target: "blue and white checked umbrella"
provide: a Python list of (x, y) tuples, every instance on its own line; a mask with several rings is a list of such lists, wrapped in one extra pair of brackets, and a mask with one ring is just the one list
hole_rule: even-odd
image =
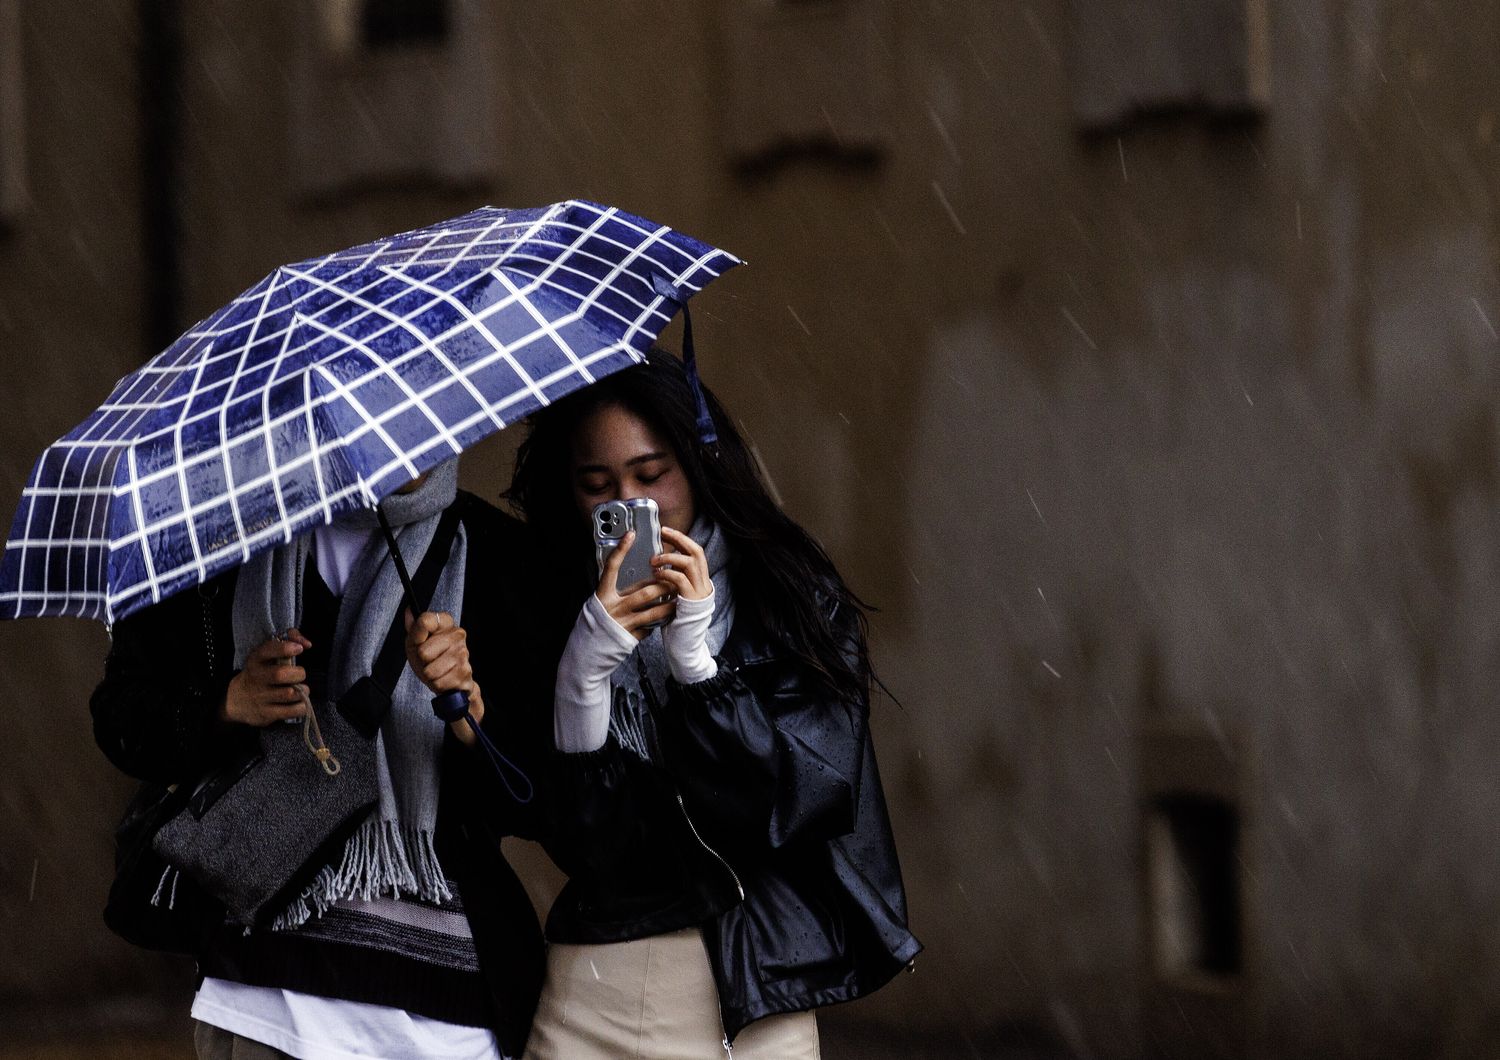
[(27, 484), (0, 565), (0, 617), (71, 615), (113, 621), (355, 509), (368, 506), (484, 436), (603, 376), (643, 360), (645, 351), (688, 298), (740, 260), (731, 254), (617, 209), (578, 200), (537, 209), (484, 208), (442, 223), (278, 269), (119, 382), (105, 404), (41, 455)]

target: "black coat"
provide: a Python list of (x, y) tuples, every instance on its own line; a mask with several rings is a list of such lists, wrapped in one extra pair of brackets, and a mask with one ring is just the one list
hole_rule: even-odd
[[(554, 823), (543, 843), (570, 878), (549, 915), (546, 935), (555, 942), (612, 943), (701, 924), (729, 1038), (758, 1018), (850, 1000), (875, 990), (912, 961), (921, 946), (908, 930), (905, 896), (869, 730), (867, 704), (848, 708), (818, 688), (802, 663), (741, 614), (719, 656), (717, 676), (687, 687), (669, 681), (667, 701), (653, 705), (662, 762), (655, 765), (620, 747), (612, 735), (598, 752), (555, 755), (551, 795)], [(842, 625), (852, 653), (859, 634), (851, 613)]]
[[(257, 740), (256, 729), (222, 723), (217, 714), (234, 671), (231, 612), (236, 572), (231, 571), (197, 588), (184, 591), (116, 623), (103, 679), (90, 700), (96, 740), (108, 758), (125, 773), (156, 784), (191, 783), (224, 763), (244, 742)], [(539, 994), (544, 961), (543, 943), (532, 905), (513, 871), (500, 854), (500, 835), (537, 835), (542, 799), (520, 806), (495, 782), (487, 764), (450, 735), (445, 744), (436, 841), (443, 866), (461, 892), (494, 1013), (493, 1029), (508, 1053), (520, 1055)], [(487, 734), (533, 778), (539, 778), (538, 749), (551, 737), (536, 726), (551, 695), (552, 674), (528, 664), (540, 657), (527, 607), (536, 594), (516, 579), (531, 548), (525, 527), (474, 496), (460, 491), (456, 503), (468, 540), (463, 617), (475, 679), (485, 691)], [(210, 950), (223, 913), (200, 895), (205, 922), (201, 927), (201, 947)]]

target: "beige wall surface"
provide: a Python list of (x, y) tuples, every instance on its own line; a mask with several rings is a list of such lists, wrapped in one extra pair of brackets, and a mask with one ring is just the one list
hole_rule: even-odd
[[(915, 972), (829, 1019), (843, 1041), (928, 1040), (970, 1056), (1041, 1047), (1068, 1056), (1472, 1057), (1499, 1050), (1500, 876), (1493, 824), (1500, 787), (1497, 513), (1497, 97), (1492, 70), (1500, 13), (1478, 2), (1159, 3), (692, 0), (464, 6), (489, 61), (448, 67), (432, 56), (384, 76), (472, 78), (495, 173), (485, 180), (421, 162), (310, 196), (292, 133), (318, 110), (317, 77), (353, 76), (307, 45), (311, 4), (184, 4), (180, 202), (184, 326), (284, 262), (491, 203), (524, 207), (576, 196), (611, 202), (726, 247), (750, 261), (694, 303), (702, 370), (752, 436), (787, 508), (824, 541), (857, 591), (873, 603), (875, 663), (899, 701), (875, 705), (877, 740), (918, 934), (928, 947)], [(10, 512), (35, 453), (82, 416), (142, 354), (133, 5), (22, 2), (31, 208), (0, 233), (0, 501)], [(112, 824), (126, 790), (91, 745), (85, 705), (106, 641), (97, 627), (54, 621), (0, 625), (0, 689), (11, 736), (0, 743), (0, 952), (0, 1014), (96, 1006), (154, 982), (185, 996), (184, 970), (130, 953), (99, 925)], [(1147, 824), (1155, 792), (1216, 792), (1239, 816), (1240, 972), (1195, 978), (1162, 970), (1159, 858)], [(493, 498), (507, 479), (510, 439), (502, 436), (466, 459), (465, 484)], [(389, 135), (375, 113), (331, 138)], [(554, 878), (537, 866), (533, 892), (544, 902)]]

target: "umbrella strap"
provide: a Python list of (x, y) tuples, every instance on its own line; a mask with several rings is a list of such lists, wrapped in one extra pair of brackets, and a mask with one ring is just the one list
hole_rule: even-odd
[(683, 326), (683, 359), (685, 372), (696, 405), (696, 427), (700, 442), (712, 451), (717, 447), (718, 437), (716, 429), (699, 376), (692, 331), (690, 312), (687, 303), (682, 302)]
[[(432, 708), (436, 716), (443, 721), (451, 723), (462, 719), (473, 732), (480, 748), (486, 755), (498, 778), (515, 801), (521, 804), (529, 803), (535, 795), (534, 786), (525, 772), (498, 749), (468, 709), (468, 697), (466, 692), (455, 690), (440, 694), (432, 699)], [(513, 775), (518, 781), (525, 794), (510, 780)]]
[(651, 279), (654, 291), (661, 297), (669, 299), (681, 307), (683, 319), (683, 361), (686, 377), (694, 398), (696, 413), (696, 428), (700, 442), (717, 456), (718, 435), (698, 373), (688, 300), (689, 294), (662, 275), (653, 272)]

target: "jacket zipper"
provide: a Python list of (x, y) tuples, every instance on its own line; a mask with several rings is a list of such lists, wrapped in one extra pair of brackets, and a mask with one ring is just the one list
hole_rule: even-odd
[[(683, 816), (699, 845), (719, 862), (729, 874), (736, 888), (741, 902), (745, 901), (745, 893), (737, 873), (722, 856), (702, 839), (685, 807), (685, 803), (680, 791), (674, 790), (675, 797)], [(727, 1060), (733, 1060), (733, 1049), (726, 1032), (722, 1040)], [(721, 1005), (721, 1023), (723, 1015)]]
[[(704, 841), (687, 811), (681, 792), (674, 784), (673, 792), (681, 812), (697, 843), (727, 870), (735, 886), (741, 902), (745, 901), (745, 893), (738, 875), (729, 863), (713, 848)], [(660, 708), (640, 653), (636, 651), (635, 658), (642, 691), (654, 720)]]
[(680, 791), (675, 791), (676, 800), (683, 815), (695, 839), (703, 849), (722, 865), (729, 874), (737, 890), (741, 902), (745, 901), (745, 893), (738, 875), (729, 863), (713, 848), (702, 839), (686, 809), (684, 801)]

